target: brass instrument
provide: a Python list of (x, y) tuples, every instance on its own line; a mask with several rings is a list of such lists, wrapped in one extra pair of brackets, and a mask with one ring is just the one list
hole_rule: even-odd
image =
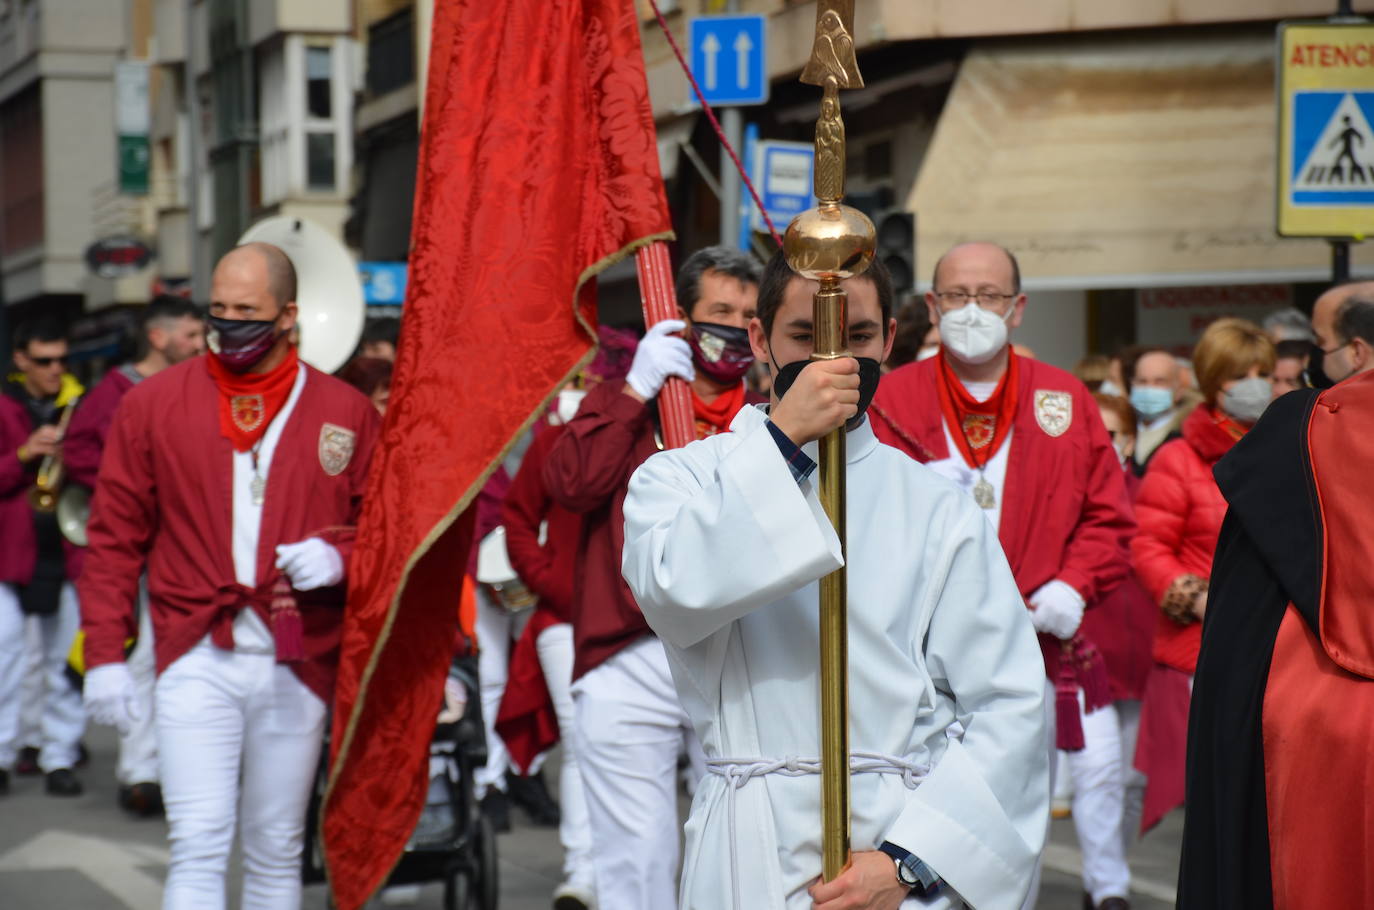
[[(28, 498), (31, 507), (36, 511), (51, 515), (57, 510), (59, 490), (61, 486), (64, 470), (60, 447), (57, 452), (45, 456), (40, 464), (35, 484), (29, 491)], [(77, 397), (67, 404), (63, 410), (57, 426), (59, 447), (66, 432), (73, 412), (79, 400)]]
[[(796, 217), (786, 229), (783, 248), (790, 268), (821, 285), (813, 299), (814, 361), (848, 357), (847, 296), (840, 283), (867, 270), (876, 252), (876, 231), (870, 220), (856, 209), (843, 205), (846, 154), (844, 125), (840, 113), (839, 89), (863, 88), (853, 43), (855, 0), (818, 0), (816, 32), (811, 56), (800, 81), (822, 87), (821, 113), (816, 126), (814, 190), (819, 206)], [(822, 856), (824, 881), (832, 881), (849, 863), (850, 817), (847, 639), (847, 587), (844, 567), (820, 580)], [(846, 553), (846, 429), (841, 426), (819, 441), (819, 498)]]

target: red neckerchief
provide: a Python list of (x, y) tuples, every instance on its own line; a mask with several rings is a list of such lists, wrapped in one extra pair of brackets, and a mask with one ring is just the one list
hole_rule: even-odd
[(1009, 351), (1008, 366), (991, 397), (984, 402), (979, 402), (972, 397), (949, 365), (946, 353), (939, 354), (939, 376), (938, 387), (942, 412), (960, 453), (971, 468), (981, 470), (999, 449), (1011, 427), (1018, 399), (1018, 357)]
[(707, 404), (693, 391), (692, 398), (697, 438), (700, 439), (728, 431), (730, 424), (745, 404), (745, 384), (741, 382), (732, 389), (718, 396), (711, 404)]
[(1213, 409), (1212, 414), (1214, 423), (1229, 435), (1232, 439), (1237, 441), (1243, 437), (1249, 428), (1219, 410)]
[(219, 411), (221, 432), (237, 452), (249, 451), (261, 438), (272, 421), (284, 405), (294, 384), (298, 370), (298, 355), (295, 347), (290, 347), (284, 361), (268, 373), (234, 373), (222, 365), (214, 354), (206, 355), (209, 371), (219, 391)]

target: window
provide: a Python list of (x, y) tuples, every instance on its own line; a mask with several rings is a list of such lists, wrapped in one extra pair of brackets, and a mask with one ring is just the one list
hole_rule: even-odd
[(275, 44), (269, 44), (259, 52), (258, 78), (261, 117), (258, 133), (261, 158), (262, 204), (270, 206), (302, 194), (337, 193), (351, 165), (351, 154), (350, 39), (292, 35)]
[(331, 47), (308, 46), (306, 50), (306, 91), (307, 113), (311, 118), (330, 119), (332, 110)]
[(306, 159), (307, 187), (312, 190), (332, 190), (335, 186), (335, 135), (331, 132), (308, 132), (306, 139)]

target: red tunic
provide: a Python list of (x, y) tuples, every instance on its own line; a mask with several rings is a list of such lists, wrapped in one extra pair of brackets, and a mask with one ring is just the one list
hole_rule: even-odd
[[(582, 523), (581, 516), (557, 506), (544, 485), (543, 474), (548, 455), (566, 428), (554, 425), (538, 432), (526, 453), (506, 496), (501, 515), (509, 558), (519, 577), (540, 599), (512, 654), (509, 673), (495, 727), (518, 769), (525, 771), (537, 755), (551, 747), (559, 740), (557, 718), (536, 648), (539, 635), (551, 625), (570, 622), (577, 552)], [(540, 526), (546, 519), (548, 523), (545, 544), (539, 544)]]
[(624, 394), (619, 383), (602, 383), (589, 391), (578, 412), (550, 450), (543, 474), (546, 489), (558, 505), (584, 517), (578, 549), (572, 613), (576, 654), (572, 678), (577, 679), (631, 643), (651, 633), (620, 571), (624, 538), (623, 505), (631, 473), (661, 447), (656, 440), (655, 409)]
[[(163, 371), (128, 392), (116, 414), (101, 464), (88, 533), (91, 542), (79, 586), (88, 667), (124, 660), (123, 642), (135, 634), (134, 604), (145, 559), (159, 674), (209, 632), (230, 626), (239, 609), (249, 605), (269, 622), (264, 599), (237, 593), (232, 553), (232, 448), (219, 429), (216, 388), (202, 356)], [(379, 430), (379, 416), (366, 398), (344, 383), (307, 366), (305, 383), (276, 448), (268, 479), (257, 553), (258, 592), (269, 592), (277, 576), (274, 547), (354, 525), (360, 508), (370, 456)], [(298, 677), (327, 703), (331, 697), (344, 598), (344, 584), (296, 595), (305, 631), (305, 660), (290, 664)], [(326, 470), (325, 423), (355, 434), (353, 454), (333, 476)], [(352, 539), (331, 535), (348, 565)]]
[[(63, 442), (63, 455), (68, 481), (91, 489), (95, 487), (102, 454), (116, 409), (124, 395), (137, 384), (122, 367), (109, 371), (97, 385), (83, 397), (73, 414)], [(85, 548), (65, 543), (67, 578), (74, 580), (79, 577), (86, 553)]]
[[(1085, 613), (1082, 626), (1084, 636), (1098, 647), (1105, 659), (1113, 700), (1142, 699), (1153, 662), (1151, 650), (1159, 610), (1135, 577), (1129, 576), (1120, 585), (1102, 597), (1094, 608)], [(1128, 465), (1123, 472), (1129, 496), (1133, 498), (1141, 483)]]
[[(642, 404), (624, 393), (622, 382), (606, 382), (591, 388), (574, 418), (549, 452), (543, 475), (548, 492), (558, 505), (583, 517), (571, 614), (576, 651), (573, 675), (574, 681), (625, 647), (651, 632), (620, 572), (624, 535), (623, 505), (631, 474), (662, 446), (654, 404)], [(755, 403), (760, 399), (746, 394), (744, 404)]]
[[(1018, 396), (1003, 494), (999, 537), (1021, 593), (1027, 598), (1045, 583), (1057, 579), (1071, 585), (1091, 607), (1129, 575), (1128, 543), (1135, 529), (1120, 463), (1091, 394), (1073, 375), (1038, 361), (1021, 357)], [(896, 369), (883, 378), (870, 413), (878, 440), (903, 450), (922, 463), (949, 457), (938, 390), (938, 359), (931, 358)], [(1038, 636), (1051, 678), (1058, 672), (1060, 641), (1044, 634)], [(1067, 427), (1054, 419), (1063, 411), (1036, 404), (1042, 392), (1053, 393), (1049, 405), (1068, 404)]]
[(26, 465), (19, 461), (17, 451), (27, 441), (33, 430), (31, 418), (23, 405), (8, 395), (0, 394), (0, 582), (24, 585), (32, 580), (37, 558), (37, 545), (33, 515), (27, 497), (36, 475), (37, 461)]

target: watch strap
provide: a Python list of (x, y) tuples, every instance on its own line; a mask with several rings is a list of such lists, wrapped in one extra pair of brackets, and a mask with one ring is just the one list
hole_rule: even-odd
[(898, 867), (896, 874), (901, 883), (910, 887), (913, 893), (922, 898), (930, 897), (936, 894), (944, 882), (928, 864), (905, 849), (885, 840), (878, 849), (892, 858)]

